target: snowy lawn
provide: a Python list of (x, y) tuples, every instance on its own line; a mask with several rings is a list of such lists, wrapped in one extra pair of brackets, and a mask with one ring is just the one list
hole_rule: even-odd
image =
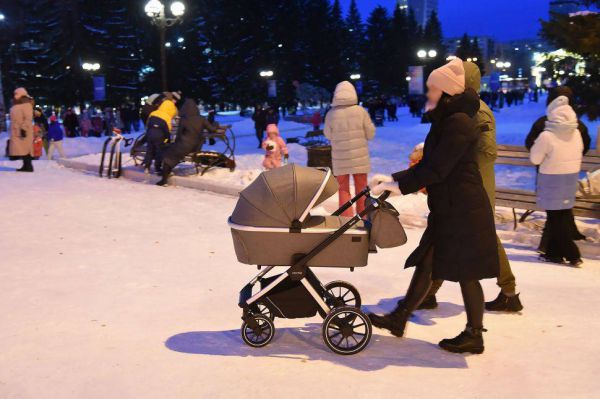
[[(439, 293), (440, 309), (416, 313), (405, 338), (399, 339), (377, 330), (365, 352), (345, 358), (329, 352), (321, 338), (320, 319), (276, 320), (276, 338), (266, 349), (252, 349), (244, 345), (239, 334), (241, 312), (237, 305), (238, 291), (256, 272), (255, 268), (237, 263), (226, 221), (235, 204), (235, 199), (179, 188), (162, 188), (119, 180), (105, 180), (37, 161), (35, 174), (14, 174), (12, 162), (0, 162), (0, 206), (3, 211), (0, 233), (0, 354), (0, 398), (232, 398), (256, 396), (265, 398), (294, 397), (409, 398), (419, 397), (468, 398), (594, 398), (599, 390), (597, 359), (600, 354), (599, 309), (600, 261), (587, 260), (582, 269), (540, 264), (531, 247), (507, 245), (526, 310), (520, 315), (486, 314), (486, 352), (478, 357), (444, 353), (435, 346), (440, 339), (456, 335), (466, 323), (457, 284), (447, 283)], [(401, 269), (404, 260), (420, 239), (422, 228), (411, 228), (407, 245), (371, 256), (369, 266), (352, 273), (345, 270), (323, 269), (315, 270), (322, 280), (345, 279), (359, 287), (367, 311), (390, 311), (398, 297), (404, 293), (413, 272)], [(484, 287), (489, 300), (498, 293), (493, 280), (487, 280)]]

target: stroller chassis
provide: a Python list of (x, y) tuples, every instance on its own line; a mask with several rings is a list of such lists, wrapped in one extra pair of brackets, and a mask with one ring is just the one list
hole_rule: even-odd
[[(369, 342), (372, 332), (372, 327), (369, 319), (360, 309), (361, 302), (359, 292), (349, 283), (337, 280), (324, 286), (306, 263), (359, 222), (370, 212), (378, 208), (389, 195), (388, 191), (366, 207), (366, 209), (346, 222), (342, 227), (329, 236), (307, 254), (296, 254), (292, 265), (284, 272), (252, 296), (253, 287), (263, 279), (276, 266), (268, 266), (252, 279), (240, 292), (239, 306), (243, 309), (241, 334), (245, 343), (253, 347), (261, 347), (266, 345), (274, 338), (273, 307), (277, 307), (266, 295), (289, 277), (290, 281), (299, 281), (317, 305), (318, 312), (324, 319), (322, 333), (325, 343), (333, 352), (344, 355), (349, 355), (357, 353), (364, 349)], [(345, 210), (349, 208), (362, 197), (368, 195), (370, 191), (366, 188), (335, 212), (333, 216), (338, 216)], [(334, 293), (338, 288), (338, 294)]]

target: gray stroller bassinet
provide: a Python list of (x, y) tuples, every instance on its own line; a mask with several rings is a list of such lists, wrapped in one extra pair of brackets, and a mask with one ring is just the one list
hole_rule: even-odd
[[(241, 193), (234, 211), (229, 219), (236, 255), (241, 263), (267, 267), (240, 291), (240, 306), (243, 310), (242, 336), (247, 345), (260, 347), (270, 343), (274, 333), (273, 318), (278, 317), (287, 318), (310, 317), (318, 313), (325, 318), (323, 336), (329, 348), (339, 354), (352, 354), (361, 351), (368, 343), (371, 333), (371, 324), (360, 308), (360, 296), (357, 289), (348, 283), (339, 280), (323, 286), (309, 267), (341, 267), (350, 268), (366, 266), (369, 254), (375, 247), (386, 248), (403, 245), (406, 241), (406, 236), (398, 218), (398, 212), (385, 200), (390, 193), (385, 193), (378, 198), (371, 198), (367, 187), (330, 216), (311, 215), (310, 211), (337, 192), (338, 185), (330, 169), (310, 168), (291, 164), (263, 173)], [(339, 216), (362, 197), (366, 197), (366, 210), (352, 218)], [(267, 278), (266, 274), (276, 266), (290, 266), (286, 272)], [(261, 289), (253, 295), (253, 288), (260, 282)]]

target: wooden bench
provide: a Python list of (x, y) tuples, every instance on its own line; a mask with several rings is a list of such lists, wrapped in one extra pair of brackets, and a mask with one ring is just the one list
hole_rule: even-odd
[[(512, 208), (514, 223), (514, 229), (535, 211), (540, 211), (536, 204), (536, 195), (533, 191), (496, 187), (496, 205)], [(504, 145), (498, 145), (498, 157), (495, 164), (531, 167), (535, 167), (529, 160), (529, 152), (524, 146)], [(586, 217), (600, 219), (600, 196), (593, 196), (577, 197), (573, 211), (576, 216)], [(600, 168), (600, 153), (596, 150), (591, 150), (583, 157), (582, 166), (582, 171), (592, 171)], [(517, 216), (516, 209), (522, 209), (526, 211), (518, 218)]]

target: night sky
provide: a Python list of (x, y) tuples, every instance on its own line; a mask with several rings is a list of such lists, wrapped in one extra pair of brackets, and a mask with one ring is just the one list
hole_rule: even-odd
[[(549, 11), (549, 0), (439, 0), (439, 13), (445, 38), (461, 36), (465, 31), (470, 35), (485, 35), (493, 37), (499, 40), (507, 40), (537, 37), (537, 33), (539, 29), (539, 19), (548, 19)], [(396, 0), (357, 0), (364, 21), (376, 5), (380, 4), (392, 10)], [(351, 0), (341, 0), (346, 12)]]

